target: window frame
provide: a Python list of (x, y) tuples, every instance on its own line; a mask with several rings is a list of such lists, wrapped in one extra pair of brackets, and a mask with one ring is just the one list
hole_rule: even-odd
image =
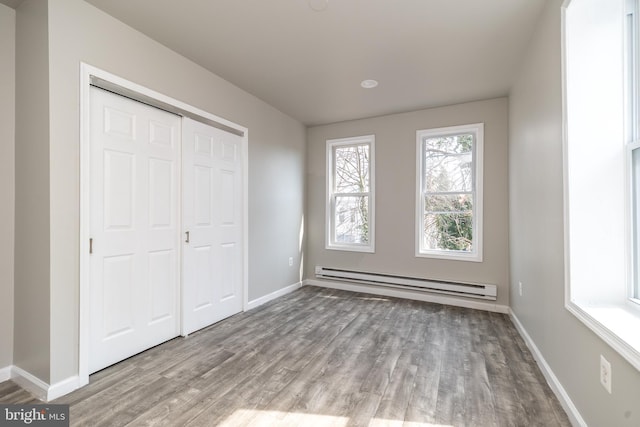
[[(633, 221), (634, 212), (631, 157), (634, 147), (633, 128), (640, 123), (637, 109), (639, 76), (638, 71), (638, 11), (636, 2), (635, 18), (629, 19), (631, 1), (610, 2), (605, 0), (589, 3), (566, 0), (561, 9), (561, 38), (563, 141), (565, 308), (633, 366), (640, 371), (640, 305), (633, 297), (634, 254)], [(598, 241), (593, 241), (589, 215), (586, 220), (582, 212), (595, 196), (601, 206), (615, 206), (608, 210), (620, 214), (623, 223), (616, 228), (600, 234)], [(583, 155), (585, 149), (592, 150), (603, 140), (609, 141), (611, 149), (599, 156), (602, 162), (588, 165), (592, 169), (586, 175), (583, 162), (590, 160)], [(593, 170), (600, 167), (608, 171), (596, 174), (599, 183), (607, 181), (596, 193), (586, 186), (593, 185)], [(598, 257), (599, 264), (593, 264), (593, 258), (584, 255), (595, 246), (604, 249), (592, 252)], [(635, 24), (635, 48), (630, 42), (628, 23)], [(599, 97), (600, 103), (583, 102), (590, 97)], [(630, 52), (635, 55), (635, 65), (627, 59)], [(589, 246), (584, 245), (584, 235), (589, 239)], [(595, 39), (600, 45), (593, 45)]]
[(640, 0), (625, 0), (624, 43), (624, 54), (625, 68), (624, 83), (625, 109), (624, 113), (625, 123), (625, 165), (627, 192), (627, 223), (629, 240), (627, 244), (628, 281), (628, 299), (635, 307), (640, 307), (640, 165), (634, 165), (634, 152), (640, 155), (640, 16)]
[[(416, 202), (415, 225), (415, 256), (417, 257), (479, 262), (483, 262), (483, 162), (484, 140), (484, 123), (469, 124), (419, 130), (416, 131)], [(473, 252), (451, 250), (429, 249), (423, 247), (425, 202), (427, 192), (424, 188), (424, 146), (423, 141), (426, 137), (431, 138), (452, 136), (470, 133), (474, 135), (474, 141), (472, 151), (472, 175), (473, 179), (471, 195), (473, 199), (472, 218), (473, 242)]]
[[(325, 228), (325, 249), (332, 250), (372, 253), (375, 253), (375, 135), (368, 135), (326, 140), (326, 205)], [(356, 146), (369, 145), (369, 191), (362, 193), (339, 193), (335, 191), (335, 148), (340, 147)], [(337, 242), (335, 239), (335, 233), (336, 229), (335, 218), (336, 198), (343, 195), (364, 196), (368, 196), (368, 234), (369, 240), (367, 244)]]
[(640, 154), (640, 140), (634, 140), (627, 143), (625, 148), (625, 152), (627, 191), (627, 225), (629, 240), (627, 245), (628, 285), (628, 299), (635, 307), (640, 308), (640, 165), (634, 165), (634, 153)]

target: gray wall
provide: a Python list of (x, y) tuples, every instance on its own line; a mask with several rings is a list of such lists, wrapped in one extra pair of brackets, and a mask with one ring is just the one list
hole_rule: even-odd
[[(39, 75), (34, 86), (18, 85), (19, 97), (40, 101), (33, 117), (24, 109), (18, 109), (19, 136), (17, 144), (30, 142), (33, 149), (18, 148), (19, 155), (18, 170), (33, 161), (38, 170), (34, 177), (25, 171), (19, 173), (18, 192), (33, 203), (37, 232), (29, 232), (20, 238), (22, 249), (16, 252), (16, 361), (38, 377), (53, 384), (77, 374), (79, 267), (79, 91), (80, 62), (87, 63), (247, 127), (249, 134), (249, 301), (300, 281), (301, 244), (299, 238), (304, 204), (305, 129), (302, 124), (81, 0), (50, 1), (26, 0), (18, 10), (18, 35), (31, 29), (30, 46), (18, 44), (18, 56), (28, 56), (41, 63), (32, 73)], [(29, 210), (26, 201), (18, 201), (17, 213), (27, 218), (18, 221), (17, 231), (26, 232)], [(46, 305), (27, 306), (29, 294), (17, 288), (25, 284), (41, 294), (38, 298)], [(26, 24), (39, 19), (37, 30)], [(288, 267), (288, 257), (294, 257), (294, 267)], [(26, 135), (28, 118), (31, 132), (39, 135)], [(41, 252), (35, 263), (31, 251)], [(42, 340), (36, 347), (32, 345), (36, 338)]]
[[(509, 182), (510, 206), (510, 236), (511, 258), (510, 266), (511, 306), (589, 426), (640, 426), (640, 411), (637, 406), (640, 393), (640, 373), (609, 347), (564, 308), (563, 203), (561, 52), (560, 11), (562, 0), (549, 0), (546, 6), (522, 65), (521, 71), (510, 95)], [(599, 358), (602, 353), (611, 362), (613, 394), (609, 395), (599, 383)], [(518, 281), (523, 281), (524, 289), (522, 298), (516, 292)]]
[[(491, 283), (498, 285), (498, 304), (508, 305), (508, 212), (507, 165), (508, 103), (506, 98), (488, 100), (308, 128), (307, 136), (307, 237), (309, 242), (306, 255), (306, 277), (314, 278), (314, 266), (339, 267), (436, 279)], [(484, 261), (480, 263), (422, 258), (415, 258), (416, 130), (474, 123), (485, 122), (484, 157)], [(329, 250), (325, 249), (325, 161), (326, 139), (375, 134), (376, 224), (375, 254)]]
[(15, 159), (15, 259), (14, 350), (14, 364), (36, 376), (45, 382), (49, 382), (50, 340), (49, 318), (50, 308), (50, 274), (49, 161), (49, 95), (47, 15), (47, 1), (26, 0), (17, 8), (16, 29), (16, 136)]
[(14, 160), (15, 154), (15, 28), (16, 14), (14, 10), (0, 3), (0, 202), (0, 296), (0, 358), (0, 369), (11, 365), (13, 360), (13, 306), (14, 284), (14, 240), (15, 178)]

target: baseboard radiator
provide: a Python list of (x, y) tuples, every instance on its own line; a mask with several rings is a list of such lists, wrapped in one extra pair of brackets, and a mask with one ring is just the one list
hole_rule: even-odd
[(487, 300), (497, 300), (497, 290), (496, 285), (487, 284), (465, 283), (417, 278), (386, 274), (356, 271), (316, 266), (315, 271), (316, 278), (336, 280), (362, 284), (381, 286), (421, 292), (436, 293), (466, 297)]

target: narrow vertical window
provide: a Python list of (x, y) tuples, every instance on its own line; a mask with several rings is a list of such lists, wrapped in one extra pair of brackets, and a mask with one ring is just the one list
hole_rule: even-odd
[(332, 249), (367, 252), (374, 252), (374, 135), (361, 137), (327, 140), (327, 248)]
[(482, 261), (482, 162), (483, 124), (468, 125), (417, 131), (417, 169), (416, 256), (477, 261)]
[(625, 60), (626, 64), (625, 87), (626, 124), (625, 128), (630, 186), (631, 222), (632, 231), (631, 266), (631, 283), (630, 298), (640, 300), (640, 154), (639, 103), (640, 99), (639, 88), (639, 55), (638, 24), (638, 0), (627, 0), (625, 14)]
[(562, 8), (563, 121), (565, 280), (565, 308), (634, 366), (640, 366), (640, 310), (638, 296), (640, 225), (640, 160), (638, 94), (638, 0), (573, 0), (565, 2)]

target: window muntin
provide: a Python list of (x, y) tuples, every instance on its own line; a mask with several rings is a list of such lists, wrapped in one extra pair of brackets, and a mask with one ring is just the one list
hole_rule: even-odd
[(374, 252), (374, 225), (373, 198), (374, 176), (373, 172), (374, 162), (374, 135), (360, 137), (331, 140), (327, 140), (327, 248), (353, 251)]
[(481, 165), (483, 133), (483, 124), (470, 125), (417, 131), (418, 180), (418, 194), (416, 220), (416, 232), (417, 236), (416, 255), (440, 258), (464, 259), (474, 261), (482, 261), (481, 218), (482, 208)]

